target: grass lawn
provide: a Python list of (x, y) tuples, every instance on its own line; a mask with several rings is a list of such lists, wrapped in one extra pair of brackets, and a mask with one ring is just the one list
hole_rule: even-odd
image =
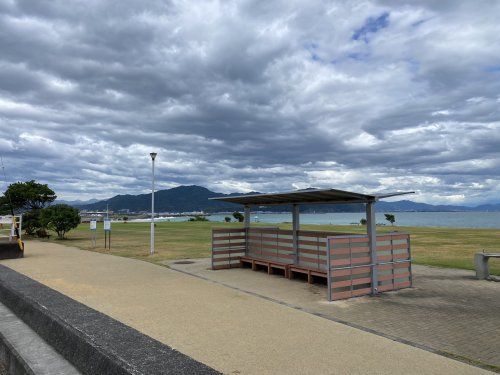
[[(157, 223), (155, 232), (156, 242), (156, 252), (155, 256), (149, 256), (149, 223), (112, 223), (111, 251), (104, 249), (104, 235), (102, 223), (98, 223), (97, 238), (97, 247), (92, 250), (91, 241), (91, 234), (88, 223), (80, 225), (77, 229), (70, 232), (65, 240), (57, 240), (54, 235), (50, 241), (89, 250), (145, 260), (157, 263), (165, 260), (206, 257), (210, 257), (211, 237), (211, 227), (238, 227), (242, 225), (235, 223), (191, 222), (165, 222)], [(468, 269), (474, 269), (473, 260), (473, 254), (480, 250), (500, 252), (500, 231), (493, 229), (470, 229), (415, 227), (378, 227), (378, 232), (382, 233), (396, 230), (411, 233), (412, 256), (415, 263), (444, 267)], [(359, 233), (364, 233), (367, 228), (354, 226), (310, 225), (302, 225), (301, 229), (314, 230), (324, 230)], [(500, 261), (496, 259), (490, 259), (490, 273), (500, 276)], [(279, 224), (280, 228), (291, 229), (291, 224)], [(261, 223), (256, 225), (266, 225)]]

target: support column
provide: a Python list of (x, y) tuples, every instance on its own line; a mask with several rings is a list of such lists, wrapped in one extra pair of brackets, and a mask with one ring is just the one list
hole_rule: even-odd
[(376, 229), (375, 206), (375, 202), (371, 201), (366, 204), (366, 210), (367, 230), (368, 240), (371, 257), (372, 269), (372, 276), (371, 274), (372, 282), (372, 294), (376, 294), (378, 289), (378, 274), (376, 244)]
[(300, 218), (299, 220), (300, 212), (300, 208), (298, 204), (294, 204), (293, 206), (292, 213), (292, 223), (293, 239), (294, 259), (294, 263), (297, 264), (299, 259), (298, 252), (298, 232), (300, 228)]
[(249, 228), (250, 226), (250, 206), (246, 205), (244, 207), (244, 226), (245, 228)]
[(250, 224), (250, 214), (251, 214), (249, 205), (245, 205), (244, 208), (244, 219), (245, 239), (245, 255), (248, 255), (248, 240)]

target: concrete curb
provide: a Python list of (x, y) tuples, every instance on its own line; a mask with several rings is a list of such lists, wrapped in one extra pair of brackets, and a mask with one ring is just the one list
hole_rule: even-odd
[(218, 374), (215, 370), (117, 321), (70, 298), (7, 267), (0, 265), (0, 301), (4, 304), (56, 350), (83, 373), (91, 375), (102, 374), (110, 375), (137, 374)]

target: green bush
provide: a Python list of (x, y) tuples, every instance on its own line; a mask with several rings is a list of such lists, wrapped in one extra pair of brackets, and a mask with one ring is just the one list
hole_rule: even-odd
[(23, 222), (22, 224), (26, 234), (32, 236), (36, 234), (39, 230), (44, 229), (41, 220), (41, 209), (34, 209), (24, 213), (23, 216)]
[(72, 229), (74, 229), (77, 227), (81, 220), (79, 213), (77, 209), (65, 204), (58, 204), (46, 208), (41, 211), (40, 219), (42, 226), (51, 230), (55, 231), (60, 239), (64, 238), (65, 234)]
[(204, 222), (209, 221), (205, 216), (197, 215), (195, 216), (188, 219), (190, 220), (187, 220), (192, 222), (195, 221), (199, 222), (200, 221)]

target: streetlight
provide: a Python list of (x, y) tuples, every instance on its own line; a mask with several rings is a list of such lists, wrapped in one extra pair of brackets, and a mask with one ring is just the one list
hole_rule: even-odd
[(157, 153), (152, 152), (150, 154), (152, 161), (152, 191), (151, 212), (151, 234), (150, 251), (150, 255), (154, 255), (154, 199), (155, 183), (154, 164)]

